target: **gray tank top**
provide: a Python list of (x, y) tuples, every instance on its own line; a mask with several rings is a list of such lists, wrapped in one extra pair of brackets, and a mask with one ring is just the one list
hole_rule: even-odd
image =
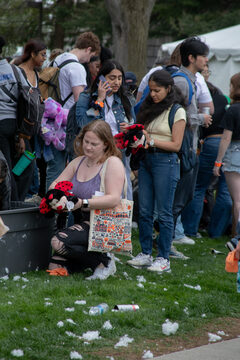
[(80, 166), (85, 158), (84, 156), (80, 162), (74, 175), (72, 181), (73, 187), (71, 191), (72, 191), (74, 195), (75, 195), (81, 199), (91, 199), (95, 192), (100, 190), (101, 177), (100, 174), (102, 167), (100, 169), (98, 173), (91, 179), (87, 181), (83, 182), (78, 181), (77, 178), (77, 174), (80, 167)]

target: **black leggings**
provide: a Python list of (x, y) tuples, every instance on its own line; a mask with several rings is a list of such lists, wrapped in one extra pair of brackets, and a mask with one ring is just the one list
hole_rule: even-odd
[[(70, 227), (56, 233), (52, 240), (52, 246), (55, 251), (55, 255), (63, 257), (67, 260), (66, 266), (70, 272), (80, 272), (86, 269), (86, 268), (90, 268), (94, 271), (97, 266), (101, 263), (106, 267), (111, 259), (104, 253), (88, 251), (88, 245), (89, 225), (82, 221), (81, 224), (76, 224)], [(61, 242), (56, 245), (56, 240)]]

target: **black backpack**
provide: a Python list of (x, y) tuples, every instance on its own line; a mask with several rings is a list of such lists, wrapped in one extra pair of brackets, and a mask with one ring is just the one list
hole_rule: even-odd
[(68, 154), (74, 157), (74, 150), (73, 145), (76, 135), (80, 132), (81, 128), (78, 125), (76, 119), (76, 108), (77, 102), (75, 102), (73, 106), (70, 108), (67, 119), (66, 136), (65, 144), (65, 148)]
[[(185, 128), (182, 144), (178, 154), (180, 161), (180, 172), (181, 174), (189, 172), (196, 165), (197, 161), (197, 156), (196, 152), (193, 148), (193, 133), (191, 127), (187, 124)], [(181, 108), (181, 104), (173, 104), (169, 114), (168, 123), (169, 121), (169, 126), (172, 132), (172, 128), (174, 121), (175, 114), (178, 109)]]
[[(17, 103), (17, 118), (18, 134), (25, 138), (29, 139), (38, 133), (40, 129), (42, 117), (44, 112), (45, 105), (38, 88), (31, 87), (30, 85), (23, 85), (20, 78), (19, 74), (15, 65), (11, 65), (16, 79), (18, 84), (18, 90), (19, 94), (18, 99), (14, 99)], [(26, 77), (25, 73), (20, 69), (25, 77)], [(37, 79), (38, 79), (37, 71), (36, 73)]]

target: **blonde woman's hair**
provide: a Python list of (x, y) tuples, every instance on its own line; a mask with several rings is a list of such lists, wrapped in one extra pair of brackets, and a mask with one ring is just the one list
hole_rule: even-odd
[(74, 149), (77, 156), (84, 155), (83, 148), (83, 141), (85, 134), (89, 131), (93, 132), (104, 144), (106, 147), (104, 151), (104, 155), (102, 157), (98, 162), (102, 163), (108, 158), (111, 156), (116, 156), (120, 158), (121, 159), (122, 158), (120, 150), (116, 147), (115, 143), (110, 126), (103, 120), (99, 120), (99, 119), (91, 122), (84, 126), (80, 132), (77, 136), (74, 142)]

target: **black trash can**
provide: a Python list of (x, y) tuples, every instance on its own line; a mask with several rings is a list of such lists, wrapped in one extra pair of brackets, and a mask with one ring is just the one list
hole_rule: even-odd
[(11, 202), (11, 210), (0, 211), (0, 216), (2, 217), (3, 221), (10, 229), (0, 240), (0, 276), (8, 274), (17, 273), (43, 269), (47, 269), (51, 251), (50, 241), (54, 230), (54, 218), (48, 219), (39, 213), (39, 208), (34, 204), (19, 202)]

